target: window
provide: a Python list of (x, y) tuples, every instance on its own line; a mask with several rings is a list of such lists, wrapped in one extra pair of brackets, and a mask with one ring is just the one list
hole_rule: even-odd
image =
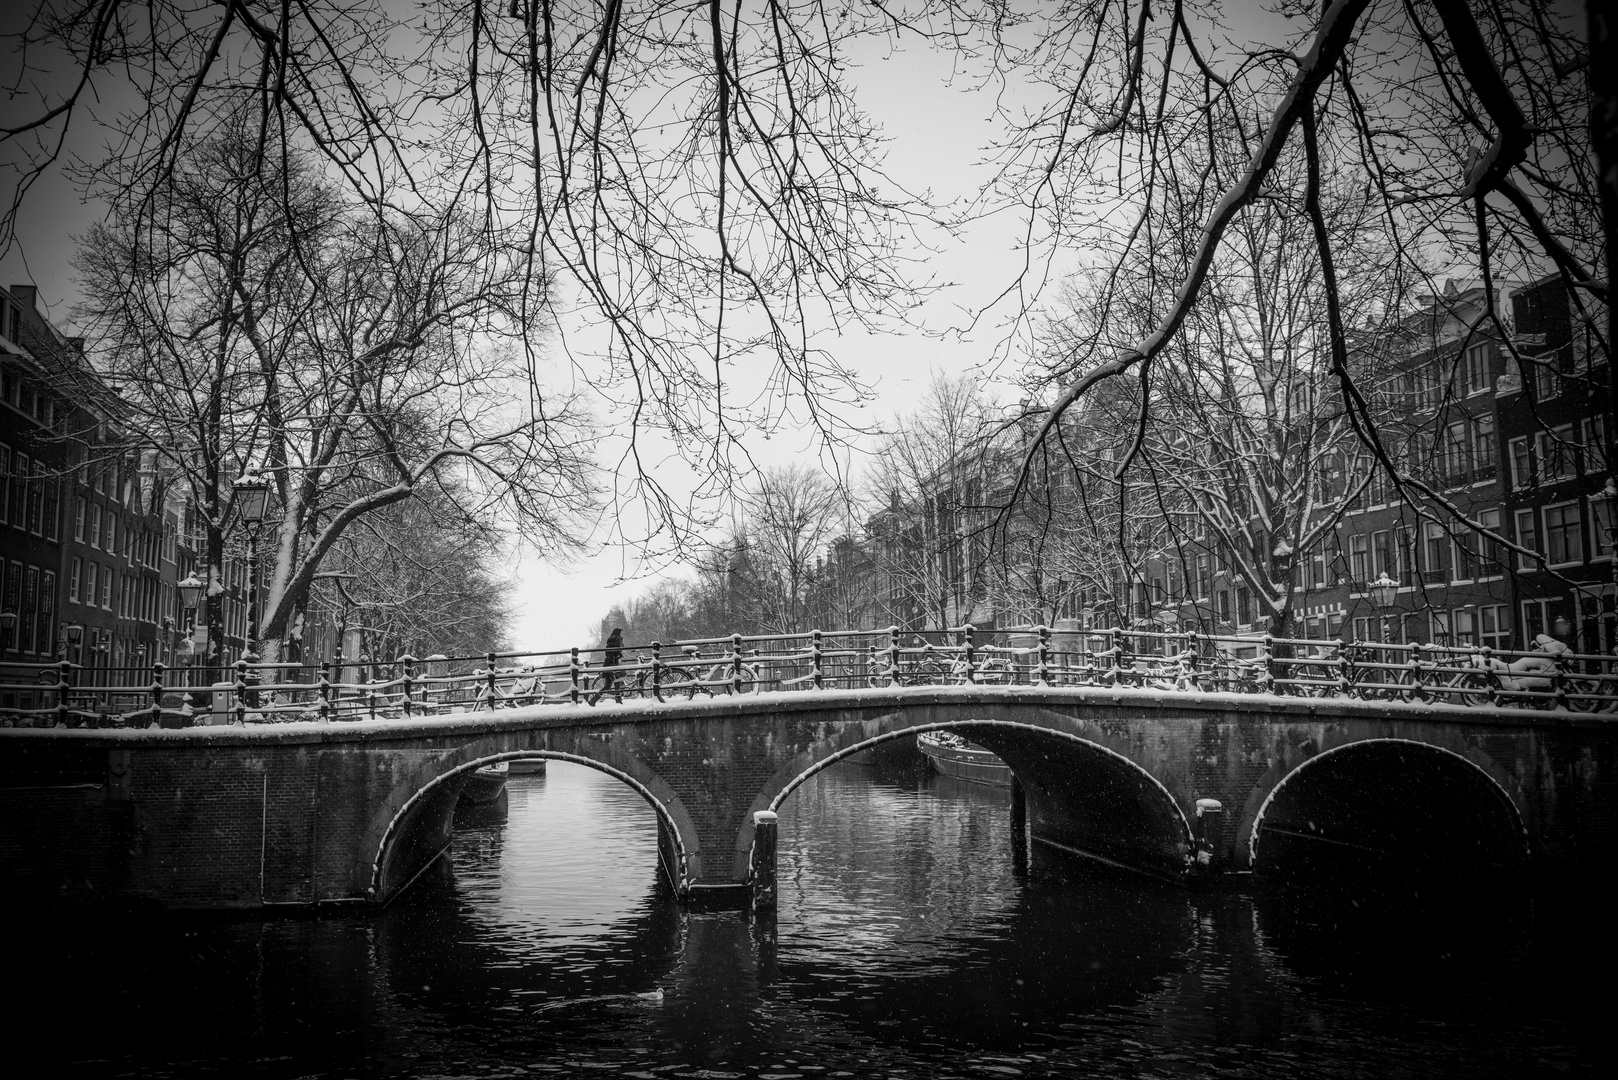
[(60, 531), (59, 524), (59, 499), (60, 481), (54, 476), (43, 482), (44, 489), (43, 502), (43, 526), (45, 539), (55, 541), (59, 540)]
[(83, 571), (82, 558), (74, 555), (71, 560), (70, 569), (69, 594), (68, 599), (73, 602), (79, 602), (81, 594), (81, 582)]
[(42, 573), (40, 602), (40, 622), (38, 652), (42, 655), (54, 655), (56, 648), (56, 631), (57, 615), (55, 605), (57, 580), (55, 572), (47, 570)]
[(1445, 429), (1441, 465), (1441, 473), (1445, 479), (1458, 482), (1469, 482), (1472, 456), (1470, 442), (1471, 424), (1466, 419), (1449, 424)]
[(113, 572), (110, 566), (102, 566), (101, 571), (101, 586), (100, 605), (103, 609), (111, 610), (111, 603), (113, 580)]
[(36, 536), (43, 536), (43, 501), (46, 482), (44, 478), (42, 464), (36, 459), (32, 464), (27, 488), (26, 525), (27, 531)]
[(1529, 443), (1527, 437), (1519, 437), (1511, 440), (1508, 444), (1511, 468), (1510, 482), (1513, 488), (1520, 489), (1531, 487), (1537, 483), (1530, 455)]
[(1562, 378), (1558, 366), (1558, 357), (1554, 353), (1541, 357), (1528, 358), (1534, 370), (1534, 383), (1536, 400), (1543, 401), (1559, 396), (1562, 392)]
[(89, 545), (93, 548), (101, 548), (102, 524), (102, 511), (100, 506), (90, 506), (90, 516)]
[(36, 620), (39, 591), (39, 568), (29, 565), (24, 573), (21, 606), (18, 610), (19, 617), (17, 621), (18, 647), (21, 652), (35, 652), (37, 647), (36, 628)]
[(1212, 574), (1209, 556), (1205, 554), (1198, 554), (1195, 559), (1196, 589), (1196, 599), (1205, 601), (1209, 598), (1212, 581)]
[(0, 443), (0, 525), (6, 524), (9, 520), (9, 508), (11, 481), (10, 473), (11, 465), (11, 452), (9, 447)]
[(1364, 534), (1359, 534), (1350, 537), (1350, 564), (1352, 580), (1357, 585), (1362, 585), (1371, 580), (1373, 576), (1370, 572), (1370, 565), (1368, 551), (1368, 537)]
[(1547, 507), (1544, 510), (1544, 549), (1548, 563), (1554, 566), (1583, 562), (1583, 529), (1579, 502)]
[[(1475, 418), (1473, 425), (1473, 467), (1481, 473), (1484, 470), (1491, 470), (1496, 466), (1497, 460), (1494, 419), (1491, 414)], [(1486, 477), (1479, 475), (1478, 479), (1492, 478), (1492, 472)]]
[(85, 566), (85, 587), (83, 595), (83, 603), (94, 607), (97, 598), (98, 564), (90, 560)]
[(1413, 584), (1416, 565), (1415, 536), (1409, 528), (1401, 528), (1395, 531), (1395, 556), (1396, 562), (1395, 579), (1403, 585)]
[(1316, 589), (1326, 588), (1327, 583), (1326, 562), (1326, 553), (1322, 550), (1312, 555), (1309, 562), (1309, 588)]
[(1500, 605), (1478, 607), (1478, 644), (1496, 650), (1503, 650), (1510, 647), (1510, 628), (1505, 606)]
[(26, 530), (26, 518), (28, 495), (28, 480), (30, 469), (30, 461), (27, 455), (14, 452), (13, 457), (10, 521), (17, 528)]
[(1584, 419), (1582, 427), (1583, 456), (1582, 469), (1585, 475), (1604, 476), (1608, 470), (1604, 417), (1597, 416)]
[(1427, 522), (1423, 524), (1424, 544), (1423, 558), (1424, 568), (1423, 580), (1429, 583), (1441, 583), (1444, 579), (1444, 575), (1447, 551), (1450, 546), (1450, 540), (1443, 526), (1435, 522)]
[[(1530, 552), (1541, 553), (1536, 522), (1536, 512), (1531, 509), (1517, 511), (1515, 515), (1515, 538), (1518, 545)], [(1538, 561), (1527, 554), (1518, 554), (1518, 569), (1527, 570), (1538, 568)]]
[(1463, 356), (1461, 366), (1461, 394), (1468, 395), (1479, 393), (1488, 389), (1491, 382), (1492, 366), (1492, 346), (1487, 343), (1478, 343), (1468, 348)]
[(1535, 599), (1522, 601), (1522, 649), (1533, 650), (1535, 638), (1546, 632), (1550, 624), (1549, 607), (1550, 601), (1543, 599)]
[(1428, 612), (1430, 637), (1434, 644), (1447, 645), (1452, 644), (1451, 637), (1452, 628), (1449, 613), (1442, 610), (1433, 610)]
[(1562, 425), (1548, 432), (1539, 432), (1536, 437), (1539, 472), (1542, 481), (1548, 483), (1569, 479), (1575, 474), (1575, 452), (1574, 439), (1571, 425)]
[(117, 555), (117, 542), (119, 517), (109, 510), (105, 515), (105, 533), (104, 550), (111, 554)]
[(83, 497), (75, 497), (75, 522), (73, 538), (77, 541), (81, 542), (85, 541), (86, 529), (87, 503)]
[(1373, 634), (1372, 619), (1365, 617), (1355, 617), (1353, 621), (1353, 641), (1368, 641), (1373, 640)]
[(1473, 646), (1477, 644), (1477, 637), (1475, 619), (1473, 611), (1468, 608), (1457, 608), (1451, 614), (1452, 644)]
[[(1497, 540), (1479, 537), (1480, 542), (1476, 550), (1480, 553), (1481, 564), (1478, 568), (1478, 577), (1499, 577), (1504, 571), (1508, 563), (1505, 547)], [(1502, 535), (1501, 512), (1498, 508), (1480, 511), (1476, 516), (1479, 524), (1497, 536)]]
[(1252, 608), (1250, 592), (1246, 585), (1237, 585), (1237, 621), (1241, 624), (1247, 624), (1252, 622)]
[(1596, 559), (1612, 557), (1614, 548), (1613, 520), (1613, 505), (1611, 499), (1591, 498), (1590, 503), (1591, 558)]
[(1372, 556), (1371, 579), (1379, 578), (1390, 571), (1390, 551), (1388, 541), (1388, 533), (1384, 531), (1378, 531), (1371, 534), (1371, 550)]
[(1217, 595), (1217, 605), (1218, 619), (1222, 622), (1227, 623), (1231, 622), (1231, 598), (1229, 590), (1221, 589)]

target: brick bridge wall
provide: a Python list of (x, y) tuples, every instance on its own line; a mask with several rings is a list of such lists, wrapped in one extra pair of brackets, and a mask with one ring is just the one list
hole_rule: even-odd
[(14, 889), (77, 898), (122, 898), (177, 906), (229, 908), (388, 900), (447, 843), (450, 812), (469, 771), (489, 761), (535, 754), (593, 764), (637, 788), (660, 814), (664, 868), (676, 886), (696, 891), (745, 883), (753, 811), (773, 808), (816, 769), (884, 738), (930, 728), (954, 728), (1007, 759), (1025, 785), (1034, 837), (1173, 877), (1184, 865), (1197, 798), (1217, 798), (1225, 809), (1219, 852), (1234, 867), (1249, 863), (1258, 816), (1284, 803), (1271, 797), (1298, 776), (1327, 777), (1362, 746), (1398, 749), (1381, 767), (1399, 777), (1400, 790), (1350, 800), (1322, 785), (1307, 816), (1375, 809), (1385, 798), (1477, 803), (1475, 812), (1521, 832), (1537, 871), (1594, 877), (1618, 850), (1618, 723), (1549, 712), (1064, 688), (919, 687), (584, 708), (551, 706), (405, 721), (149, 731), (5, 730), (0, 732), (0, 869)]

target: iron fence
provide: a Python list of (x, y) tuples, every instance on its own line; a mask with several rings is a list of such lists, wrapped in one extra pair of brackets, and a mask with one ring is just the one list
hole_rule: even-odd
[(1575, 653), (1494, 650), (1483, 647), (1237, 636), (1117, 628), (1073, 631), (1042, 627), (984, 632), (966, 625), (942, 631), (863, 630), (729, 636), (625, 647), (611, 666), (602, 647), (418, 659), (407, 655), (386, 663), (297, 665), (237, 663), (227, 668), (81, 668), (68, 662), (3, 665), (7, 681), (0, 682), (0, 726), (171, 726), (411, 718), (535, 705), (598, 705), (601, 700), (673, 702), (707, 697), (936, 685), (981, 685), (1132, 688), (1170, 693), (1233, 694), (1550, 709), (1594, 713), (1618, 713), (1618, 657)]

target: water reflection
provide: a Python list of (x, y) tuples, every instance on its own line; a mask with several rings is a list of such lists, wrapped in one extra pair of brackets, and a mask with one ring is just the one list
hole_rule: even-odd
[(22, 1054), (75, 1073), (131, 1075), (452, 1076), (527, 1074), (666, 1076), (1304, 1075), (1320, 1077), (1593, 1074), (1607, 1055), (1599, 1006), (1571, 989), (1584, 958), (1536, 908), (1464, 921), (1437, 899), (1424, 909), (1393, 898), (1375, 912), (1354, 905), (1353, 889), (1269, 896), (1191, 895), (1137, 880), (1095, 877), (1038, 849), (1025, 878), (1012, 872), (1007, 791), (938, 780), (915, 770), (847, 763), (818, 775), (781, 808), (781, 911), (772, 923), (733, 913), (684, 913), (658, 883), (655, 818), (637, 794), (601, 773), (555, 764), (546, 776), (512, 777), (505, 807), (460, 818), (451, 860), (382, 915), (279, 920), (105, 919), (28, 935), (52, 949), (22, 949), (0, 998)]

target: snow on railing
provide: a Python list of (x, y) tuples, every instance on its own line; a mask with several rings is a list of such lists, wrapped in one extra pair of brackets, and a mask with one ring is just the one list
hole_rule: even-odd
[(407, 654), (387, 663), (259, 664), (240, 661), (224, 669), (151, 667), (130, 669), (83, 668), (67, 662), (0, 665), (0, 726), (182, 727), (203, 724), (351, 721), (439, 716), (534, 705), (598, 705), (601, 700), (667, 702), (746, 694), (967, 684), (1148, 689), (1171, 693), (1220, 693), (1520, 707), (1596, 713), (1618, 712), (1618, 656), (1573, 653), (1553, 643), (1543, 652), (1516, 652), (1479, 647), (1220, 635), (1125, 628), (1062, 630), (1040, 627), (987, 631), (966, 625), (939, 631), (864, 630), (716, 637), (626, 647), (610, 658), (603, 647), (418, 659)]

